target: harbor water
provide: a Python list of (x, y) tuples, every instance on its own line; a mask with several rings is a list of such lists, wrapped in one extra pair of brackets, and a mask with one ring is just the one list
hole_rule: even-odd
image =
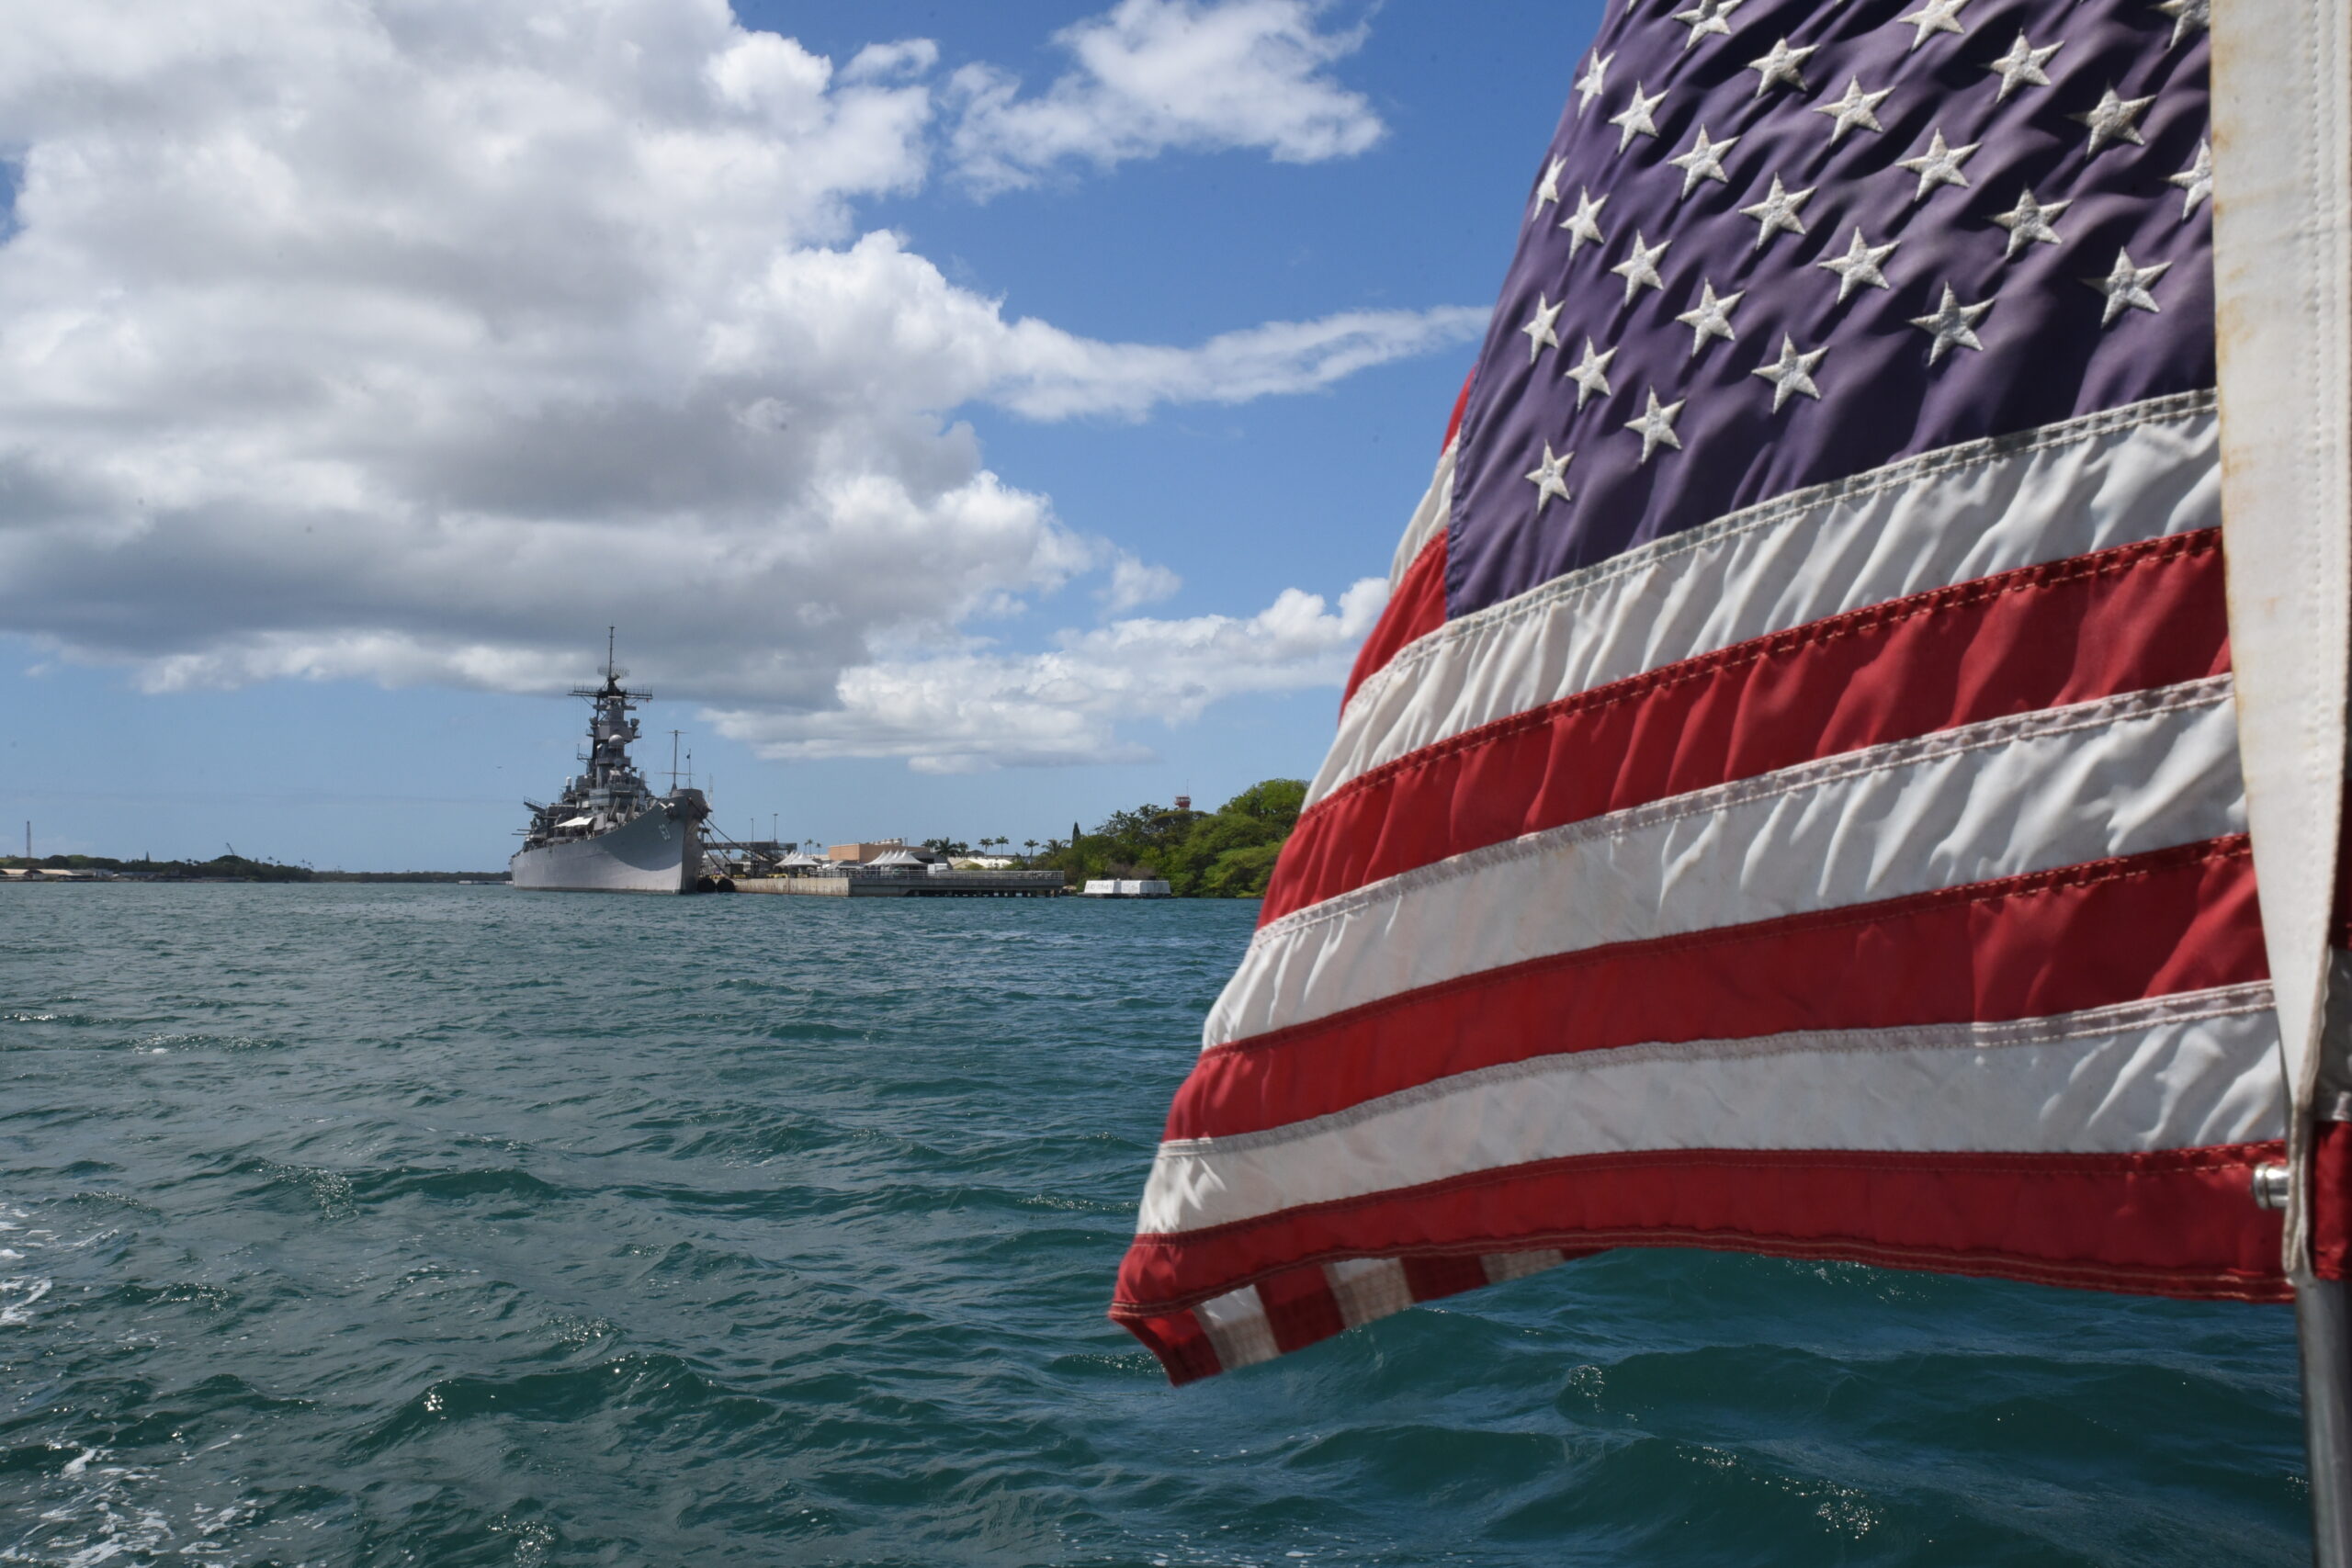
[(2174, 1303), (1696, 1252), (1619, 1252), (1400, 1315), (1284, 1359), (1178, 1391), (1102, 1313), (1159, 1121), (1256, 910), (1238, 903), (630, 897), (521, 894), (492, 886), (158, 886), (0, 888), (0, 1562), (14, 1564), (2287, 1564), (2309, 1561), (2290, 1318), (2286, 1309)]

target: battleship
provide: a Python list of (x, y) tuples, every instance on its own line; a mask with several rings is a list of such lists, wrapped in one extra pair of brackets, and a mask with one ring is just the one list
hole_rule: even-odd
[(669, 793), (658, 796), (629, 759), (628, 748), (640, 734), (630, 711), (650, 694), (624, 688), (608, 643), (608, 660), (602, 686), (577, 688), (571, 694), (593, 704), (584, 773), (571, 777), (559, 799), (547, 805), (526, 801), (532, 813), (522, 847), (510, 860), (511, 885), (519, 889), (678, 894), (697, 891), (703, 882), (702, 827), (711, 812), (701, 789), (678, 787), (673, 774)]

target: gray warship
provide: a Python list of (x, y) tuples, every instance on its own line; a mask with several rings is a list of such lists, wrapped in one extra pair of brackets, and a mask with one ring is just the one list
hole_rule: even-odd
[(520, 889), (677, 894), (697, 891), (703, 870), (702, 826), (711, 813), (702, 790), (673, 785), (667, 795), (657, 795), (631, 761), (627, 749), (640, 734), (631, 711), (650, 694), (625, 689), (609, 649), (604, 684), (576, 689), (571, 694), (588, 699), (594, 707), (583, 773), (570, 778), (560, 798), (548, 805), (525, 801), (533, 814), (521, 848), (510, 860), (511, 885)]

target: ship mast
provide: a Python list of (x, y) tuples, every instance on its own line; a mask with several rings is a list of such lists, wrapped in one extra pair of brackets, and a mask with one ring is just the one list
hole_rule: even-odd
[(622, 672), (616, 663), (616, 628), (608, 626), (608, 653), (604, 682), (600, 687), (573, 689), (571, 694), (590, 700), (594, 709), (589, 728), (588, 783), (593, 789), (608, 789), (618, 784), (627, 786), (635, 784), (635, 772), (628, 753), (628, 744), (639, 737), (639, 724), (629, 715), (636, 705), (650, 698), (650, 693), (627, 689), (621, 683)]

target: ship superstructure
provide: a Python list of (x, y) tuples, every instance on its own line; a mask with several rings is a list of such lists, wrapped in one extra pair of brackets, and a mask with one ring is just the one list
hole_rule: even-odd
[(514, 886), (528, 889), (672, 893), (695, 892), (702, 868), (701, 826), (710, 814), (703, 792), (689, 785), (658, 795), (634, 764), (627, 750), (641, 733), (632, 710), (650, 694), (625, 688), (608, 647), (606, 673), (602, 685), (573, 690), (594, 705), (582, 772), (568, 780), (561, 795), (552, 803), (526, 802), (533, 813), (521, 848), (509, 862)]

